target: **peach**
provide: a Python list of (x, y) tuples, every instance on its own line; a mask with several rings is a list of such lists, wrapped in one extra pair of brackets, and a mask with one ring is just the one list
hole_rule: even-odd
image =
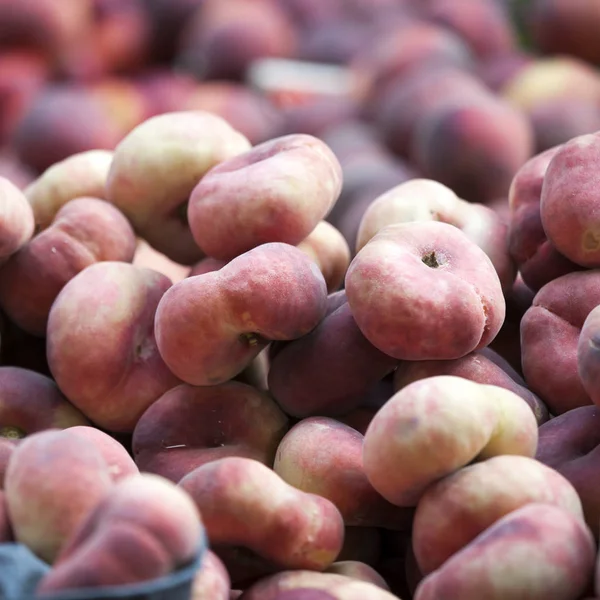
[(504, 290), (510, 289), (517, 274), (511, 258), (508, 254), (506, 240), (508, 233), (508, 227), (493, 209), (480, 203), (468, 202), (459, 198), (450, 188), (434, 180), (415, 178), (390, 189), (372, 202), (362, 217), (358, 233), (356, 251), (360, 251), (377, 232), (387, 225), (417, 221), (438, 221), (451, 224), (460, 229), (488, 255), (497, 272)]
[(47, 228), (53, 221), (57, 212), (69, 201), (81, 197), (90, 197), (105, 199), (105, 186), (110, 166), (112, 162), (113, 152), (109, 150), (90, 150), (71, 155), (53, 164), (43, 172), (30, 184), (25, 188), (24, 192), (33, 210), (37, 232)]
[(180, 106), (181, 110), (200, 110), (210, 112), (219, 116), (226, 120), (233, 128), (241, 133), (254, 145), (262, 143), (276, 136), (276, 132), (281, 120), (279, 112), (273, 103), (265, 96), (250, 87), (240, 83), (231, 81), (206, 81), (198, 83), (193, 91), (187, 96)]
[(22, 161), (16, 154), (13, 148), (9, 145), (0, 148), (0, 176), (8, 180), (19, 189), (23, 190), (34, 181), (36, 175), (33, 170)]
[(482, 384), (493, 385), (507, 389), (521, 397), (530, 407), (534, 414), (539, 425), (550, 419), (548, 410), (543, 401), (528, 389), (524, 380), (500, 355), (488, 348), (484, 348), (457, 359), (451, 360), (407, 361), (400, 364), (394, 374), (394, 390), (398, 391), (413, 382), (440, 375), (447, 375), (461, 377)]
[(192, 277), (209, 273), (219, 270), (226, 265), (229, 261), (211, 258), (212, 257), (205, 257), (193, 265), (189, 272), (188, 277)]
[(330, 566), (325, 572), (343, 575), (352, 579), (363, 581), (376, 585), (382, 589), (389, 590), (389, 587), (383, 577), (372, 567), (358, 561), (337, 561)]
[(187, 202), (194, 187), (211, 168), (225, 160), (250, 149), (250, 142), (220, 117), (204, 111), (179, 111), (151, 117), (136, 127), (120, 141), (115, 150), (106, 184), (106, 197), (125, 213), (132, 223), (138, 234), (157, 250), (180, 264), (191, 264), (202, 257), (202, 253), (194, 241), (187, 222)]
[(344, 530), (343, 520), (337, 508), (327, 499), (298, 490), (286, 483), (268, 467), (253, 459), (238, 457), (227, 457), (198, 466), (177, 484), (192, 497), (201, 513), (208, 537), (215, 552), (219, 555), (218, 546), (242, 546), (275, 563), (281, 568), (323, 570), (335, 561), (342, 547)]
[(581, 500), (586, 521), (597, 538), (599, 534), (598, 525), (600, 518), (600, 489), (597, 484), (597, 473), (600, 467), (598, 462), (600, 438), (598, 425), (600, 414), (597, 406), (585, 406), (572, 409), (552, 419), (539, 428), (539, 441), (536, 457), (540, 462), (556, 470), (569, 481), (577, 491)]
[(489, 257), (459, 229), (446, 223), (432, 221), (428, 222), (412, 222), (389, 225), (378, 232), (354, 258), (346, 274), (345, 285), (348, 301), (357, 325), (368, 340), (381, 351), (400, 360), (425, 360), (458, 358), (489, 344), (500, 329), (505, 315), (505, 302), (497, 273)]
[(496, 93), (500, 93), (507, 83), (516, 77), (520, 71), (535, 61), (537, 57), (528, 51), (522, 48), (518, 48), (504, 54), (494, 55), (479, 61), (479, 66), (477, 73), (486, 86)]
[(396, 154), (403, 157), (408, 157), (416, 124), (420, 118), (446, 105), (455, 103), (465, 97), (472, 98), (488, 93), (482, 83), (470, 72), (453, 65), (426, 65), (424, 69), (417, 69), (398, 79), (391, 82), (379, 96), (373, 107), (373, 119), (378, 131), (388, 147)]
[(376, 492), (368, 480), (363, 467), (363, 436), (351, 427), (333, 419), (324, 417), (313, 417), (302, 420), (291, 428), (278, 446), (273, 469), (285, 482), (304, 492), (315, 494), (328, 499), (338, 508), (347, 526), (376, 527), (409, 531), (412, 523), (412, 511), (391, 505)]
[(598, 353), (598, 330), (600, 326), (600, 307), (595, 307), (590, 312), (586, 318), (580, 332), (577, 348), (577, 363), (578, 373), (582, 384), (591, 399), (596, 405), (600, 405), (600, 381), (597, 373)]
[(287, 15), (275, 2), (248, 0), (230, 0), (226, 3), (215, 0), (203, 0), (180, 34), (179, 51), (176, 57), (176, 63), (202, 80), (234, 79), (242, 80), (246, 74), (248, 65), (256, 59), (267, 57), (292, 57), (296, 47), (296, 33), (294, 25)]
[(199, 182), (190, 195), (187, 216), (194, 239), (205, 254), (218, 259), (229, 260), (261, 244), (272, 242), (282, 242), (294, 245), (299, 244), (327, 214), (339, 196), (342, 184), (341, 167), (336, 157), (326, 144), (317, 138), (304, 134), (294, 134), (267, 141), (242, 154), (224, 161), (210, 170)]
[(183, 384), (168, 391), (149, 407), (139, 420), (134, 431), (132, 448), (136, 463), (142, 471), (152, 472), (176, 482), (200, 465), (227, 456), (241, 456), (255, 459), (270, 467), (273, 463), (277, 447), (288, 428), (288, 419), (268, 395), (240, 382), (230, 381), (216, 386), (196, 387)]
[(24, 246), (32, 238), (34, 231), (34, 223), (33, 212), (23, 192), (8, 179), (0, 176), (0, 264)]
[(559, 150), (558, 146), (536, 154), (522, 165), (514, 176), (508, 193), (509, 211), (509, 228), (508, 251), (516, 263), (524, 282), (535, 292), (550, 281), (567, 273), (581, 268), (560, 253), (548, 239), (542, 223), (540, 203), (544, 178), (551, 161)]
[(152, 269), (167, 276), (174, 283), (181, 281), (192, 274), (189, 266), (182, 265), (170, 259), (163, 254), (157, 251), (142, 239), (138, 238), (132, 264), (139, 267)]
[(58, 295), (49, 314), (47, 345), (48, 363), (56, 382), (67, 398), (97, 425), (115, 432), (130, 432), (146, 409), (165, 392), (181, 382), (166, 366), (158, 351), (154, 335), (155, 312), (160, 299), (171, 283), (167, 277), (155, 271), (134, 266), (128, 263), (106, 261), (89, 266), (68, 282)]
[(600, 44), (595, 33), (600, 25), (600, 11), (598, 5), (592, 0), (535, 0), (531, 5), (526, 24), (534, 44), (545, 54), (571, 55), (592, 63), (600, 62)]
[(79, 435), (70, 433), (67, 429), (62, 431), (48, 430), (32, 434), (20, 442), (12, 455), (7, 468), (4, 487), (9, 515), (17, 541), (24, 544), (41, 559), (52, 564), (60, 551), (89, 514), (107, 495), (114, 484), (108, 465), (99, 449)]
[(297, 246), (301, 250), (307, 254), (319, 267), (325, 279), (329, 293), (335, 292), (342, 284), (351, 259), (351, 251), (343, 235), (333, 225), (326, 221), (320, 221), (315, 227)]
[(90, 512), (70, 538), (58, 556), (51, 570), (42, 577), (36, 589), (38, 595), (64, 590), (111, 586), (119, 586), (153, 580), (170, 574), (192, 562), (205, 542), (201, 519), (195, 506), (187, 494), (170, 482), (154, 475), (141, 474), (127, 478), (116, 484), (99, 504)]
[(496, 456), (482, 462), (464, 467), (444, 478), (429, 488), (420, 499), (415, 514), (412, 536), (413, 549), (421, 572), (426, 575), (441, 567), (446, 560), (473, 541), (482, 532), (507, 514), (527, 504), (533, 503), (550, 504), (563, 509), (583, 521), (582, 504), (577, 492), (568, 480), (553, 469), (532, 458), (520, 456)]
[(28, 165), (39, 173), (74, 154), (96, 149), (113, 150), (120, 140), (121, 132), (104, 106), (87, 90), (81, 87), (66, 86), (67, 84), (56, 83), (45, 87), (43, 91), (37, 95), (27, 111), (16, 126), (11, 138), (11, 142), (18, 156)]
[(487, 97), (482, 95), (465, 98), (462, 102), (444, 104), (421, 117), (416, 123), (408, 156), (425, 177), (437, 180), (451, 188), (460, 197), (469, 201), (486, 202), (508, 193), (512, 179), (518, 170), (534, 151), (534, 144), (532, 127), (525, 114), (506, 101), (491, 94)]
[(108, 466), (109, 472), (111, 477), (114, 481), (118, 481), (129, 476), (139, 474), (139, 470), (134, 461), (124, 446), (113, 437), (95, 427), (83, 425), (77, 425), (69, 428), (69, 433), (80, 436), (90, 444), (94, 445), (101, 453)]
[(532, 305), (524, 315), (521, 321), (521, 349), (523, 373), (528, 387), (544, 401), (553, 415), (557, 415), (573, 408), (591, 403), (591, 399), (582, 384), (578, 371), (577, 349), (582, 328), (588, 315), (600, 302), (600, 274), (595, 269), (566, 274), (546, 284), (536, 295)]
[[(134, 81), (141, 93), (150, 116), (155, 116), (181, 110), (185, 103), (198, 89), (198, 82), (193, 76), (172, 69), (167, 65), (147, 65), (145, 70), (137, 75)], [(183, 2), (195, 3), (195, 0), (179, 0)], [(153, 0), (153, 5), (158, 5), (160, 0)], [(148, 7), (151, 12), (155, 7)]]
[(192, 586), (192, 591), (190, 600), (230, 600), (230, 578), (225, 566), (215, 553), (211, 550), (207, 550), (202, 558), (202, 562), (200, 567), (196, 573)]
[(454, 31), (464, 39), (477, 57), (483, 59), (493, 56), (507, 54), (517, 46), (516, 36), (510, 16), (500, 3), (493, 0), (485, 0), (473, 3), (469, 0), (429, 0), (424, 7), (424, 13), (425, 17)]
[(479, 535), (469, 544), (450, 558), (438, 569), (421, 581), (414, 596), (415, 600), (431, 600), (443, 597), (448, 600), (503, 599), (509, 597), (515, 600), (530, 598), (553, 598), (557, 600), (574, 600), (582, 595), (592, 580), (596, 551), (592, 533), (579, 518), (559, 507), (546, 504), (531, 503), (509, 513)]
[(540, 214), (543, 227), (548, 238), (558, 251), (572, 261), (581, 266), (591, 268), (600, 266), (600, 222), (595, 209), (595, 189), (598, 183), (594, 166), (600, 157), (600, 133), (592, 133), (575, 137), (558, 148), (547, 167), (543, 181), (540, 203)]
[(398, 361), (380, 351), (367, 340), (356, 323), (349, 304), (345, 302), (327, 316), (310, 332), (296, 340), (282, 345), (276, 355), (272, 356), (268, 376), (269, 391), (286, 413), (300, 418), (313, 415), (343, 415), (358, 407), (371, 387), (394, 369)]
[(289, 340), (301, 337), (309, 332), (320, 322), (326, 310), (327, 294), (325, 281), (318, 267), (300, 250), (287, 244), (275, 242), (257, 247), (235, 258), (220, 270), (188, 278), (172, 286), (161, 299), (156, 312), (155, 335), (160, 354), (173, 373), (187, 383), (194, 385), (213, 385), (224, 382), (238, 375), (268, 344), (270, 340)]
[(4, 491), (0, 491), (0, 543), (11, 542), (14, 540), (14, 537), (10, 520), (8, 513), (6, 498)]
[(298, 570), (294, 571), (282, 571), (277, 574), (258, 581), (245, 591), (242, 597), (245, 600), (384, 600), (398, 600), (397, 596), (393, 595), (385, 589), (374, 583), (360, 580), (344, 575), (336, 573), (318, 573), (306, 570)]
[(536, 419), (529, 406), (513, 392), (497, 386), (476, 383), (459, 377), (440, 375), (411, 383), (395, 394), (376, 414), (365, 433), (363, 445), (363, 465), (368, 478), (375, 489), (390, 502), (399, 506), (415, 506), (430, 485), (476, 459), (480, 460), (503, 454), (533, 457), (537, 448), (538, 432)]
[(131, 262), (134, 256), (136, 240), (130, 223), (119, 210), (104, 200), (93, 198), (77, 198), (64, 205), (56, 214), (50, 226), (38, 234), (11, 257), (0, 269), (0, 306), (6, 315), (23, 330), (34, 335), (45, 337), (50, 309), (59, 293), (67, 282), (88, 266), (103, 261), (116, 261)]

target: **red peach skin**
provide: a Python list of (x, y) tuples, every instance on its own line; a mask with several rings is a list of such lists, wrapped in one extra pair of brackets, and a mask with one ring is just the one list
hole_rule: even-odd
[(553, 600), (578, 600), (592, 582), (596, 551), (592, 534), (586, 525), (578, 518), (561, 508), (544, 504), (532, 503), (511, 512), (487, 529), (468, 545), (445, 562), (440, 568), (421, 581), (414, 596), (415, 600), (504, 600), (527, 600), (534, 598)]
[(591, 311), (586, 318), (580, 333), (577, 348), (577, 362), (578, 372), (582, 385), (594, 404), (600, 407), (600, 371), (598, 368), (600, 357), (600, 305)]
[(438, 221), (450, 224), (462, 230), (466, 236), (483, 249), (493, 263), (504, 290), (510, 289), (515, 279), (516, 270), (512, 260), (508, 253), (506, 242), (508, 231), (507, 226), (499, 215), (491, 208), (480, 203), (470, 202), (461, 199), (448, 187), (434, 180), (415, 178), (394, 187), (378, 197), (370, 204), (362, 217), (357, 238), (356, 251), (360, 251), (373, 236), (384, 227), (396, 223)]
[(297, 246), (329, 212), (341, 192), (342, 172), (338, 159), (329, 147), (319, 139), (306, 134), (291, 134), (264, 142), (244, 153), (224, 161), (211, 169), (200, 181), (191, 194), (188, 206), (188, 220), (195, 241), (205, 254), (218, 259), (229, 260), (259, 245), (270, 242), (282, 242)]
[(183, 384), (168, 391), (146, 410), (136, 425), (133, 435), (132, 448), (136, 463), (142, 471), (155, 473), (176, 482), (200, 465), (227, 456), (246, 456), (272, 467), (277, 447), (288, 428), (288, 419), (269, 395), (243, 383), (230, 381), (216, 386), (196, 387)]
[(335, 561), (342, 547), (344, 530), (343, 519), (334, 504), (322, 497), (302, 492), (287, 484), (268, 467), (257, 461), (248, 458), (227, 457), (200, 466), (184, 477), (178, 485), (191, 495), (201, 513), (208, 537), (214, 549), (222, 545), (246, 547), (283, 568), (323, 570)]
[(170, 574), (192, 561), (203, 540), (203, 529), (200, 516), (189, 496), (174, 484), (155, 475), (141, 474), (124, 479), (116, 485), (104, 500), (87, 517), (65, 546), (50, 571), (41, 579), (36, 590), (39, 596), (57, 591), (105, 586), (119, 586), (147, 581)]
[(520, 323), (521, 341), (521, 358), (524, 377), (529, 388), (545, 402), (553, 415), (557, 415), (577, 407), (590, 404), (591, 400), (580, 378), (578, 368), (578, 346), (582, 328), (586, 319), (590, 313), (600, 302), (600, 271), (594, 269), (566, 274), (546, 284), (535, 296), (532, 305), (523, 316)]
[(277, 449), (273, 470), (287, 483), (306, 493), (318, 494), (334, 503), (342, 515), (346, 526), (377, 527), (388, 529), (411, 530), (413, 511), (393, 506), (378, 494), (368, 480), (363, 465), (363, 436), (353, 428), (334, 419), (323, 417), (311, 417), (300, 421), (284, 436)]
[(553, 469), (530, 457), (504, 455), (495, 457), (464, 467), (449, 475), (430, 487), (420, 499), (416, 510), (412, 534), (412, 545), (421, 573), (425, 575), (439, 568), (454, 554), (470, 543), (487, 528), (510, 512), (532, 502), (558, 506), (583, 521), (582, 503), (575, 489), (568, 480)]
[(192, 586), (192, 592), (190, 600), (229, 600), (231, 584), (229, 575), (224, 564), (213, 551), (207, 550), (202, 559), (202, 563), (195, 576)]
[(50, 312), (48, 323), (47, 356), (52, 375), (67, 398), (97, 425), (115, 432), (131, 432), (143, 412), (166, 391), (182, 382), (167, 368), (159, 354), (154, 337), (155, 311), (160, 299), (172, 283), (167, 277), (155, 271), (134, 266), (127, 263), (106, 261), (89, 266), (68, 282), (57, 297)]
[(210, 169), (221, 162), (250, 149), (250, 142), (219, 116), (203, 111), (180, 111), (166, 113), (149, 118), (126, 135), (116, 147), (106, 185), (106, 197), (125, 213), (132, 223), (138, 234), (157, 250), (180, 264), (190, 265), (202, 258), (203, 254), (194, 241), (186, 217), (188, 199), (193, 189)]
[(346, 294), (357, 325), (368, 340), (381, 351), (400, 360), (425, 360), (458, 358), (487, 345), (494, 339), (504, 320), (506, 305), (496, 270), (487, 255), (459, 229), (446, 223), (430, 221), (389, 225), (378, 232), (353, 259), (345, 278)]
[(584, 267), (593, 268), (600, 266), (600, 217), (597, 213), (597, 189), (600, 179), (597, 174), (596, 166), (600, 158), (600, 132), (578, 136), (564, 143), (552, 158), (545, 173), (540, 202), (540, 210), (543, 227), (549, 239), (559, 252), (575, 263)]
[(74, 154), (54, 164), (44, 171), (30, 184), (25, 188), (24, 192), (34, 212), (36, 231), (38, 232), (48, 227), (61, 207), (71, 200), (80, 197), (91, 197), (106, 199), (105, 189), (108, 173), (112, 162), (113, 152), (109, 150), (90, 150)]
[(257, 247), (235, 258), (219, 270), (188, 278), (172, 286), (161, 299), (156, 312), (155, 335), (160, 354), (174, 374), (190, 385), (216, 385), (237, 376), (264, 349), (270, 340), (291, 340), (305, 335), (317, 325), (325, 314), (327, 298), (326, 283), (317, 265), (300, 250), (288, 244), (274, 242)]
[(113, 485), (108, 465), (99, 450), (87, 441), (67, 429), (62, 431), (48, 430), (30, 435), (19, 444), (12, 454), (5, 476), (5, 490), (8, 509), (16, 540), (24, 544), (39, 557), (52, 564), (60, 551), (88, 515), (109, 493)]
[(53, 221), (46, 229), (38, 234), (7, 261), (0, 270), (0, 306), (11, 320), (26, 332), (41, 337), (46, 337), (48, 316), (53, 303), (64, 285), (78, 273), (92, 264), (103, 261), (114, 261), (131, 262), (134, 256), (136, 242), (133, 230), (129, 222), (119, 210), (107, 202), (96, 198), (78, 198), (68, 202), (57, 212)]
[(32, 209), (22, 191), (7, 178), (0, 176), (0, 264), (27, 243), (34, 233), (34, 221)]
[(399, 391), (379, 410), (369, 425), (364, 437), (363, 458), (365, 471), (373, 487), (390, 502), (399, 506), (416, 506), (419, 499), (430, 485), (476, 459), (483, 459), (502, 454), (512, 454), (532, 457), (535, 453), (538, 439), (538, 426), (532, 411), (520, 397), (506, 389), (495, 386), (480, 384), (455, 376), (435, 376), (412, 383)]

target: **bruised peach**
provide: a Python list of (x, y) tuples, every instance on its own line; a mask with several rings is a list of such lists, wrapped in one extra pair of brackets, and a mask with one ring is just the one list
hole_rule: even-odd
[(157, 250), (180, 264), (191, 264), (202, 257), (202, 253), (195, 243), (188, 226), (186, 214), (190, 193), (206, 173), (213, 167), (223, 161), (246, 151), (251, 147), (249, 141), (220, 117), (204, 111), (178, 111), (150, 117), (131, 131), (116, 146), (106, 185), (106, 198), (113, 203), (129, 218), (138, 234)]
[(242, 546), (275, 563), (281, 568), (323, 570), (335, 561), (342, 547), (344, 530), (342, 517), (336, 507), (328, 500), (316, 495), (302, 492), (286, 483), (268, 467), (253, 459), (238, 457), (227, 457), (199, 466), (183, 478), (178, 485), (191, 495), (201, 513), (208, 537), (214, 550), (219, 554), (219, 546)]
[(46, 333), (49, 312), (57, 296), (66, 283), (85, 268), (100, 261), (116, 261), (131, 262), (135, 251), (135, 235), (129, 222), (120, 211), (106, 201), (94, 198), (77, 198), (67, 203), (59, 210), (50, 226), (38, 234), (10, 258), (0, 269), (0, 306), (8, 317), (26, 332), (43, 337)]
[(155, 310), (162, 296), (172, 284), (167, 277), (155, 271), (134, 266), (128, 263), (106, 261), (89, 266), (70, 280), (60, 292), (51, 309), (48, 321), (47, 353), (50, 370), (63, 393), (96, 424), (112, 431), (130, 432), (146, 409), (165, 392), (181, 382), (166, 366), (158, 351), (154, 335)]
[[(364, 436), (363, 459), (365, 472), (373, 487), (390, 502), (399, 506), (414, 506), (430, 485), (477, 458), (483, 459), (502, 454), (511, 454), (531, 457), (536, 453), (538, 429), (534, 414), (529, 407), (520, 397), (506, 389), (491, 385), (479, 384), (459, 377), (439, 375), (414, 382), (400, 390), (380, 409), (371, 422)], [(402, 469), (394, 468), (401, 463)]]
[(486, 254), (459, 229), (446, 223), (432, 222), (395, 223), (380, 230), (354, 258), (346, 274), (345, 285), (348, 301), (357, 325), (368, 340), (381, 351), (401, 360), (444, 359), (457, 358), (489, 344), (500, 329), (505, 315), (505, 302), (498, 276), (492, 263)]
[(304, 492), (318, 494), (334, 503), (342, 515), (347, 526), (362, 526), (409, 530), (412, 522), (412, 511), (395, 507), (382, 498), (370, 484), (363, 468), (363, 436), (351, 427), (330, 418), (312, 417), (300, 421), (284, 436), (278, 447), (273, 469), (283, 480)]
[(342, 182), (341, 166), (333, 153), (326, 144), (317, 138), (304, 134), (292, 134), (265, 142), (212, 168), (199, 182), (191, 193), (187, 213), (189, 224), (195, 241), (205, 254), (218, 259), (229, 260), (261, 244), (281, 241), (295, 246), (305, 239), (329, 211), (340, 194)]
[(157, 344), (162, 357), (173, 373), (191, 385), (213, 385), (224, 382), (238, 375), (268, 344), (269, 340), (287, 340), (299, 338), (313, 329), (323, 317), (326, 309), (327, 294), (325, 281), (317, 265), (300, 250), (287, 244), (274, 242), (257, 247), (235, 258), (220, 270), (188, 278), (172, 286), (161, 299), (157, 309), (155, 331)]
[(227, 456), (242, 456), (254, 459), (272, 467), (277, 446), (287, 429), (287, 418), (268, 395), (242, 383), (230, 381), (216, 386), (194, 387), (184, 384), (176, 387), (164, 394), (142, 415), (134, 430), (132, 446), (136, 463), (142, 471), (155, 473), (176, 482), (201, 464)]

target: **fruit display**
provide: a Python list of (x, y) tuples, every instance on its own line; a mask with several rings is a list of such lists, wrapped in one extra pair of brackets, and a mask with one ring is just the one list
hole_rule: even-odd
[(600, 7), (592, 0), (0, 0), (0, 598), (19, 600), (596, 600), (600, 598), (600, 116)]

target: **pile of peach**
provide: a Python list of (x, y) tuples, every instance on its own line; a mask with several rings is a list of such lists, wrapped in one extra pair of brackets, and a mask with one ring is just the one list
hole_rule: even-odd
[(210, 548), (195, 577), (192, 600), (341, 600), (443, 599), (580, 600), (600, 594), (598, 539), (600, 534), (599, 429), (600, 377), (600, 202), (597, 198), (600, 133), (579, 136), (526, 160), (511, 180), (508, 221), (487, 205), (466, 201), (440, 181), (415, 177), (388, 189), (371, 202), (360, 220), (355, 249), (327, 219), (341, 195), (344, 177), (338, 157), (324, 141), (308, 134), (288, 134), (255, 145), (223, 118), (200, 110), (157, 115), (136, 126), (114, 149), (80, 152), (52, 165), (23, 190), (0, 177), (0, 308), (3, 319), (0, 376), (0, 540), (21, 542), (52, 567), (36, 588), (40, 599), (50, 592), (151, 581), (192, 563), (206, 538)]

